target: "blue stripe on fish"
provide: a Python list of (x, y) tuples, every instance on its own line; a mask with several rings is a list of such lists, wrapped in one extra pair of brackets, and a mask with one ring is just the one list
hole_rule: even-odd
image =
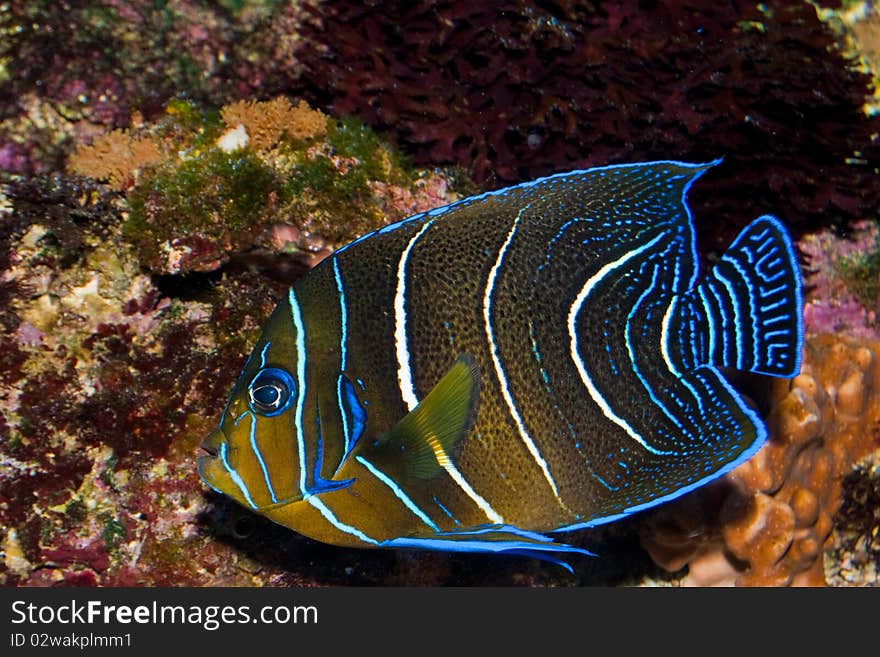
[(700, 275), (692, 216), (684, 198), (694, 181), (713, 165), (662, 161), (568, 172), (485, 193), (418, 214), (357, 239), (298, 279), (265, 328), (199, 464), (199, 473), (210, 484), (275, 521), (316, 539), (340, 545), (522, 554), (542, 558), (587, 551), (552, 540), (544, 534), (601, 525), (676, 498), (730, 471), (755, 453), (768, 436), (762, 420), (725, 379), (721, 369), (733, 367), (774, 376), (793, 376), (799, 370), (803, 340), (801, 279), (792, 243), (777, 219), (761, 216), (741, 232), (711, 270)]
[(306, 367), (307, 361), (305, 328), (299, 303), (293, 288), (288, 290), (288, 300), (295, 332), (298, 395), (296, 401), (296, 408), (294, 420), (297, 439), (297, 461), (299, 465), (299, 485), (301, 494), (304, 498), (308, 496), (305, 438), (303, 424), (303, 413), (306, 396)]
[(447, 507), (438, 500), (436, 496), (433, 496), (433, 500), (438, 507), (452, 520), (455, 525), (459, 525), (459, 522), (447, 508)]
[(349, 486), (354, 481), (350, 479), (340, 481), (324, 479), (321, 475), (321, 470), (323, 463), (323, 434), (321, 426), (320, 406), (316, 411), (316, 454), (312, 477), (312, 482), (308, 487), (308, 495), (317, 495)]
[(350, 452), (361, 436), (367, 421), (367, 414), (359, 399), (355, 387), (343, 374), (338, 377), (337, 387), (340, 408), (343, 414), (346, 433), (346, 455)]
[(246, 485), (237, 471), (229, 464), (227, 453), (227, 444), (224, 443), (220, 445), (219, 457), (225, 469), (242, 494), (245, 499), (251, 508), (255, 509), (258, 507), (254, 502)]
[(578, 554), (588, 556), (596, 556), (588, 550), (553, 541), (550, 537), (508, 525), (495, 525), (466, 530), (447, 532), (438, 532), (428, 538), (401, 537), (381, 542), (383, 547), (435, 550), (449, 552), (478, 553), (497, 553), (535, 558), (550, 561), (573, 573), (572, 567), (564, 561), (554, 558), (551, 554)]
[(417, 517), (435, 532), (439, 532), (439, 528), (429, 516), (415, 504), (411, 498), (406, 494), (394, 480), (361, 456), (356, 456), (355, 459), (380, 481), (387, 486), (402, 503)]
[(256, 441), (256, 419), (254, 415), (251, 411), (247, 411), (240, 416), (235, 422), (233, 426), (237, 426), (239, 421), (245, 416), (248, 416), (250, 420), (249, 438), (252, 451), (257, 459), (263, 474), (266, 487), (274, 504), (278, 502), (268, 471), (267, 467)]

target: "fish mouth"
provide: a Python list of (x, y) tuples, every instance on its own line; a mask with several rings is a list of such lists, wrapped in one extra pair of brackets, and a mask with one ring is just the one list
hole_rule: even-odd
[(221, 429), (218, 429), (213, 432), (204, 438), (200, 444), (200, 448), (212, 457), (218, 457), (220, 446), (226, 439), (225, 435)]
[(196, 458), (196, 468), (203, 482), (208, 486), (214, 490), (221, 493), (223, 492), (220, 482), (222, 481), (221, 475), (222, 467), (219, 462), (221, 445), (225, 443), (226, 439), (225, 435), (219, 428), (204, 438), (200, 445), (202, 452)]

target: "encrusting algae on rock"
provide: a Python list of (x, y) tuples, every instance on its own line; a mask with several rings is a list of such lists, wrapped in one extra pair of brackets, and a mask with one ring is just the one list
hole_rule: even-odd
[[(295, 537), (273, 542), (271, 547), (241, 540), (259, 525), (231, 504), (209, 502), (193, 464), (198, 442), (213, 422), (214, 406), (228, 390), (228, 373), (239, 370), (261, 323), (285, 287), (269, 274), (292, 259), (305, 268), (317, 255), (290, 253), (288, 248), (320, 239), (324, 249), (330, 240), (266, 209), (266, 196), (248, 196), (258, 218), (250, 226), (266, 236), (260, 246), (268, 256), (267, 264), (252, 260), (181, 283), (179, 277), (150, 275), (168, 272), (164, 265), (152, 270), (145, 241), (131, 236), (132, 197), (159, 175), (171, 176), (193, 159), (233, 157), (215, 145), (226, 128), (217, 115), (183, 104), (174, 106), (160, 124), (136, 127), (118, 139), (154, 144), (157, 149), (92, 150), (95, 159), (109, 158), (102, 175), (126, 181), (120, 190), (80, 176), (4, 178), (0, 200), (0, 388), (0, 582), (6, 585), (138, 585), (312, 583), (315, 577), (276, 564)], [(362, 197), (348, 199), (353, 212), (372, 205), (399, 216), (454, 200), (442, 174), (388, 171), (383, 185), (365, 184)], [(369, 153), (379, 140), (365, 130), (359, 138), (352, 122), (342, 126), (331, 124), (343, 146)], [(148, 236), (170, 242), (194, 233), (183, 212), (176, 223), (157, 226)], [(236, 157), (248, 157), (274, 181), (282, 179), (266, 153), (239, 147)], [(359, 565), (356, 577), (379, 578), (389, 568), (379, 559)], [(239, 258), (252, 242), (232, 242), (218, 262)], [(382, 152), (371, 165), (377, 172), (398, 156)], [(337, 152), (314, 135), (308, 146), (324, 154)], [(344, 173), (331, 165), (324, 170), (327, 188)], [(171, 201), (153, 186), (155, 207), (171, 206)], [(159, 151), (159, 163), (129, 156)], [(300, 153), (282, 138), (273, 150)], [(350, 580), (341, 566), (329, 581)], [(341, 224), (333, 228), (345, 236), (352, 228)], [(194, 271), (185, 260), (178, 271)], [(390, 181), (413, 181), (406, 188)], [(352, 160), (349, 171), (364, 167)], [(252, 548), (264, 556), (254, 561)]]
[(275, 249), (280, 240), (288, 252), (297, 254), (305, 267), (312, 265), (337, 247), (370, 230), (447, 200), (446, 180), (440, 175), (413, 172), (399, 155), (364, 127), (351, 119), (332, 119), (301, 101), (296, 106), (280, 96), (270, 101), (240, 101), (221, 108), (218, 113), (202, 112), (186, 102), (171, 102), (164, 118), (154, 125), (110, 133), (75, 151), (68, 164), (72, 172), (106, 179), (115, 188), (125, 190), (129, 205), (123, 235), (138, 249), (142, 263), (152, 272), (167, 274), (214, 271), (235, 253)]

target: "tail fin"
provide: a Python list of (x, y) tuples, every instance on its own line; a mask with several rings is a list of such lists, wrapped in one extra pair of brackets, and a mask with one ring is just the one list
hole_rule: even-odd
[(707, 362), (715, 365), (780, 377), (793, 377), (799, 373), (803, 338), (801, 275), (791, 240), (781, 223), (773, 217), (765, 215), (752, 222), (740, 233), (712, 270), (691, 294), (692, 309), (703, 318), (708, 335), (704, 353)]

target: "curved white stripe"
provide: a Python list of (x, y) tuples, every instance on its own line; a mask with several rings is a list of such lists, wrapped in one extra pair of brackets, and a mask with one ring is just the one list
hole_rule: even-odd
[(251, 422), (249, 433), (250, 446), (257, 459), (262, 471), (267, 489), (273, 502), (277, 504), (278, 500), (271, 481), (265, 461), (258, 447), (256, 440), (256, 417), (252, 412), (246, 411), (235, 421), (234, 426), (237, 426), (240, 419), (246, 415), (250, 416)]
[(483, 512), (491, 522), (498, 524), (506, 524), (506, 521), (489, 504), (485, 499), (476, 492), (455, 467), (448, 458), (441, 465), (455, 482), (475, 503)]
[(340, 310), (341, 336), (340, 341), (341, 360), (340, 371), (342, 372), (346, 371), (347, 361), (347, 306), (344, 289), (338, 265), (338, 260), (334, 256), (333, 261), (334, 276), (339, 296)]
[(340, 531), (354, 536), (364, 542), (377, 546), (380, 542), (368, 536), (358, 529), (352, 526), (341, 522), (318, 496), (312, 495), (307, 498), (308, 502), (321, 513), (324, 518), (333, 526)]
[(300, 308), (294, 290), (290, 287), (288, 296), (291, 309), (292, 318), (296, 331), (297, 381), (297, 395), (295, 417), (295, 424), (297, 436), (298, 454), (300, 474), (300, 490), (304, 499), (310, 495), (307, 490), (306, 477), (305, 445), (302, 421), (306, 389), (306, 362), (305, 331)]
[(673, 310), (681, 297), (673, 296), (670, 300), (669, 304), (663, 318), (661, 326), (661, 354), (669, 372), (675, 377), (690, 391), (696, 401), (700, 415), (705, 416), (705, 411), (703, 401), (695, 387), (689, 383), (683, 373), (676, 368), (670, 357), (669, 350), (669, 324), (673, 315)]
[[(644, 387), (653, 403), (660, 408), (673, 424), (683, 433), (689, 433), (684, 427), (679, 419), (656, 396), (654, 390), (639, 368), (637, 360), (636, 348), (631, 339), (631, 328), (635, 315), (640, 309), (642, 304), (655, 289), (661, 269), (655, 265), (650, 285), (644, 289), (628, 315), (624, 332), (624, 339), (633, 371)], [(661, 336), (661, 353), (669, 371), (678, 376), (678, 373), (669, 359), (666, 347), (666, 335), (670, 313), (668, 308), (664, 317)], [(669, 250), (663, 250), (663, 255)], [(677, 298), (673, 296), (673, 302)]]
[(418, 400), (412, 379), (412, 373), (407, 342), (405, 302), (406, 302), (406, 266), (411, 251), (417, 241), (431, 225), (434, 221), (427, 221), (410, 241), (402, 254), (398, 265), (397, 278), (397, 287), (394, 302), (395, 326), (394, 336), (398, 367), (398, 381), (403, 400), (407, 406), (408, 410), (412, 410), (418, 404)]
[[(398, 382), (403, 400), (409, 410), (415, 408), (419, 402), (412, 379), (412, 373), (408, 348), (405, 305), (406, 299), (406, 266), (411, 251), (417, 241), (432, 224), (434, 220), (428, 220), (414, 236), (403, 251), (398, 265), (397, 278), (397, 286), (394, 303), (395, 323), (395, 346), (398, 364)], [(503, 522), (501, 516), (495, 512), (485, 499), (475, 491), (448, 459), (444, 463), (440, 463), (455, 482), (493, 522)]]
[(714, 361), (716, 345), (716, 331), (714, 318), (704, 291), (704, 286), (700, 285), (697, 289), (706, 318), (708, 327), (708, 351), (707, 364)]
[[(340, 372), (345, 372), (347, 365), (347, 305), (345, 297), (345, 293), (338, 264), (338, 257), (332, 257), (334, 276), (339, 296), (341, 333), (340, 340)], [(337, 378), (337, 404), (340, 414), (345, 444), (343, 454), (347, 455), (350, 450), (350, 433), (348, 423), (347, 415), (343, 404), (341, 386), (342, 386), (342, 377)], [(343, 464), (341, 461), (339, 467)]]
[(712, 275), (722, 284), (731, 302), (734, 316), (734, 324), (736, 344), (736, 369), (743, 370), (743, 357), (741, 339), (743, 328), (738, 301), (738, 297), (731, 281), (718, 271), (716, 266), (712, 271)]
[(681, 374), (670, 358), (669, 351), (669, 324), (673, 315), (673, 310), (678, 300), (678, 296), (673, 296), (670, 301), (664, 314), (661, 325), (661, 354), (669, 372), (676, 376), (680, 376)]
[(494, 339), (491, 317), (492, 296), (498, 271), (502, 265), (505, 254), (514, 236), (523, 213), (529, 207), (526, 206), (519, 211), (507, 236), (498, 253), (497, 259), (489, 273), (483, 300), (483, 314), (485, 331), (496, 374), (500, 383), (502, 395), (510, 413), (516, 423), (521, 437), (532, 457), (540, 468), (553, 493), (560, 505), (565, 506), (559, 497), (558, 490), (546, 462), (541, 455), (525, 426), (512, 397), (499, 355), (497, 345)]
[(434, 531), (439, 533), (440, 529), (413, 501), (391, 478), (361, 456), (356, 456), (355, 459), (380, 481), (387, 486), (402, 503), (415, 515), (424, 523)]
[(252, 499), (246, 485), (237, 471), (229, 464), (227, 456), (227, 443), (223, 442), (220, 446), (220, 450), (219, 454), (221, 462), (233, 481), (237, 485), (243, 496), (251, 507), (256, 510), (257, 506)]
[(607, 418), (622, 428), (632, 438), (650, 452), (657, 455), (668, 455), (676, 453), (659, 450), (653, 447), (622, 418), (615, 413), (610, 407), (594, 384), (579, 354), (579, 343), (576, 328), (576, 318), (587, 298), (595, 287), (611, 272), (652, 247), (663, 239), (669, 236), (665, 233), (661, 233), (653, 239), (640, 247), (629, 251), (616, 260), (606, 264), (586, 282), (580, 291), (570, 309), (567, 321), (570, 340), (570, 354), (582, 381), (594, 401), (599, 407)]

